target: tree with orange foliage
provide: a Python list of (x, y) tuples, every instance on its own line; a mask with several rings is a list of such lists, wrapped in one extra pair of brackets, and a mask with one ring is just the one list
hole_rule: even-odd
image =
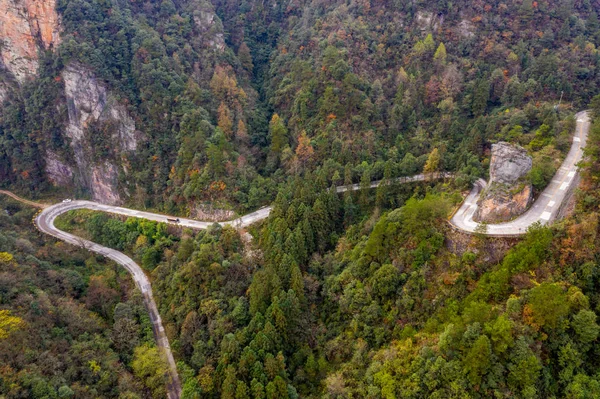
[(312, 146), (305, 130), (304, 129), (298, 137), (298, 145), (296, 148), (295, 152), (303, 167), (304, 167), (306, 163), (310, 162), (314, 154), (314, 150)]
[(222, 101), (218, 109), (218, 126), (223, 132), (227, 138), (227, 139), (231, 139), (233, 135), (233, 123), (230, 109), (225, 105)]

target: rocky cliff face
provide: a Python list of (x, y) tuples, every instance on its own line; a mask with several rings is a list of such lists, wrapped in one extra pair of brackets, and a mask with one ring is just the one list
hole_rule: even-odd
[(195, 1), (194, 6), (193, 19), (195, 24), (199, 30), (200, 36), (207, 46), (219, 52), (223, 52), (225, 48), (225, 43), (222, 23), (221, 22), (216, 15), (212, 4), (208, 1)]
[(525, 178), (532, 166), (532, 160), (525, 149), (503, 142), (492, 145), (492, 156), (490, 166), (490, 181), (479, 202), (479, 208), (475, 216), (475, 220), (483, 222), (496, 223), (510, 220), (524, 212), (532, 202), (532, 186)]
[(60, 28), (59, 18), (55, 8), (57, 0), (0, 0), (0, 38), (2, 42), (0, 48), (1, 61), (20, 84), (28, 78), (35, 75), (38, 67), (38, 50), (53, 48), (60, 42), (59, 32)]
[[(62, 160), (53, 153), (47, 153), (46, 162), (46, 171), (49, 177), (55, 184), (63, 185), (73, 181), (89, 190), (94, 200), (109, 204), (119, 204), (122, 200), (118, 184), (119, 166), (127, 162), (115, 162), (129, 153), (136, 150), (141, 134), (136, 130), (134, 122), (123, 105), (119, 103), (89, 69), (79, 64), (70, 64), (64, 69), (62, 76), (65, 86), (65, 94), (68, 111), (68, 122), (65, 131), (74, 155), (74, 160)], [(88, 128), (92, 122), (104, 127), (111, 134), (108, 139), (112, 147), (113, 161), (105, 160), (94, 163), (92, 137)]]

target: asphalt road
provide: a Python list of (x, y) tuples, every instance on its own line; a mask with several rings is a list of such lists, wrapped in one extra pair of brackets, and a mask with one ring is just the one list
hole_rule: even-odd
[[(44, 204), (33, 204), (44, 209), (36, 218), (36, 224), (41, 231), (64, 241), (84, 248), (110, 258), (128, 270), (144, 297), (146, 307), (150, 315), (157, 344), (162, 350), (169, 364), (169, 377), (168, 396), (173, 399), (181, 397), (181, 386), (175, 363), (152, 293), (150, 281), (140, 267), (130, 258), (122, 253), (59, 230), (54, 225), (55, 218), (70, 210), (85, 208), (130, 217), (136, 217), (196, 229), (206, 229), (215, 223), (189, 219), (142, 211), (121, 207), (106, 205), (90, 201), (74, 201), (48, 206)], [(516, 235), (524, 234), (529, 226), (536, 222), (548, 223), (555, 219), (566, 194), (574, 183), (577, 172), (577, 164), (582, 158), (582, 149), (585, 145), (590, 125), (589, 118), (586, 112), (581, 112), (576, 115), (577, 125), (571, 149), (552, 181), (528, 211), (511, 222), (487, 225), (487, 235), (495, 236)], [(483, 179), (479, 179), (461, 206), (451, 219), (451, 225), (466, 232), (474, 232), (479, 224), (472, 219), (477, 207), (477, 200), (486, 183)], [(268, 206), (230, 221), (220, 222), (221, 225), (229, 225), (239, 229), (268, 218), (272, 208)], [(453, 178), (453, 173), (436, 173), (426, 175), (422, 174), (394, 179), (390, 183), (401, 184), (443, 178)], [(359, 184), (336, 187), (336, 192), (356, 191), (361, 189)], [(370, 188), (377, 188), (383, 181), (375, 181), (370, 184)], [(7, 192), (0, 192), (11, 196), (15, 198), (14, 194)], [(17, 197), (17, 199), (27, 203), (31, 202)]]
[[(509, 222), (497, 224), (488, 224), (486, 234), (492, 236), (507, 236), (524, 234), (531, 225), (539, 221), (542, 226), (555, 220), (566, 195), (575, 183), (578, 170), (577, 164), (582, 160), (584, 147), (586, 143), (590, 125), (588, 113), (584, 111), (576, 114), (576, 129), (573, 139), (571, 148), (561, 166), (557, 171), (550, 183), (528, 210), (520, 216)], [(451, 223), (455, 228), (468, 232), (474, 232), (479, 224), (472, 219), (478, 207), (477, 201), (481, 192), (487, 184), (484, 180), (480, 179), (476, 183), (464, 202), (451, 219)]]
[(69, 243), (97, 253), (111, 259), (125, 268), (131, 275), (135, 283), (143, 296), (145, 306), (149, 314), (156, 342), (168, 364), (168, 382), (167, 391), (169, 399), (178, 399), (181, 395), (181, 384), (178, 375), (176, 366), (162, 322), (152, 294), (151, 283), (139, 265), (123, 253), (81, 238), (57, 229), (54, 225), (55, 218), (69, 210), (86, 207), (86, 202), (80, 201), (67, 203), (61, 203), (44, 209), (35, 219), (36, 224), (41, 231)]

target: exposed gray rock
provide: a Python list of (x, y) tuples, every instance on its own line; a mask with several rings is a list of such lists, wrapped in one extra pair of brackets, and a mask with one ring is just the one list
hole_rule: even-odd
[(62, 161), (59, 158), (56, 154), (51, 151), (47, 151), (45, 160), (46, 166), (46, 172), (49, 179), (54, 185), (67, 186), (73, 184), (73, 168)]
[(223, 27), (221, 21), (217, 16), (211, 3), (203, 0), (197, 0), (194, 6), (193, 19), (195, 24), (199, 30), (201, 35), (207, 46), (208, 46), (219, 52), (223, 52), (225, 48), (225, 44)]
[[(119, 103), (89, 69), (79, 64), (74, 63), (67, 66), (62, 73), (65, 86), (65, 92), (69, 119), (66, 128), (66, 136), (70, 139), (70, 143), (74, 156), (74, 163), (77, 167), (75, 173), (77, 182), (91, 192), (94, 200), (109, 204), (117, 204), (121, 202), (118, 184), (118, 167), (107, 161), (99, 165), (93, 163), (91, 154), (92, 146), (86, 134), (86, 130), (91, 123), (97, 122), (110, 127), (111, 136), (110, 140), (114, 145), (114, 152), (115, 156), (136, 150), (141, 134), (135, 128), (135, 123), (129, 115), (125, 106)], [(48, 175), (56, 171), (57, 163), (49, 157), (46, 161)]]
[(506, 184), (514, 184), (530, 172), (532, 166), (532, 158), (528, 155), (526, 150), (519, 146), (514, 146), (505, 142), (500, 142), (492, 145), (492, 154), (490, 166), (490, 183), (496, 182)]
[(8, 89), (4, 82), (0, 81), (0, 104), (4, 101), (8, 93)]
[(198, 204), (192, 209), (191, 216), (199, 220), (204, 220), (218, 222), (232, 219), (236, 214), (231, 210), (219, 209), (214, 207), (210, 204)]
[(118, 176), (117, 167), (109, 162), (105, 162), (104, 164), (92, 166), (91, 175), (91, 184), (94, 200), (106, 204), (116, 204), (121, 202), (121, 199), (117, 190), (118, 180)]
[(443, 14), (437, 15), (432, 12), (423, 10), (418, 10), (415, 15), (415, 22), (420, 31), (431, 32), (436, 30), (440, 28), (443, 23)]
[(463, 19), (457, 26), (457, 30), (459, 34), (463, 37), (467, 38), (471, 38), (476, 35), (475, 34), (476, 28), (472, 22), (468, 19)]
[(529, 206), (533, 198), (533, 191), (530, 183), (526, 178), (532, 167), (532, 159), (522, 147), (514, 146), (505, 142), (500, 142), (492, 146), (492, 154), (490, 166), (490, 181), (479, 202), (479, 207), (473, 218), (477, 221), (492, 223), (507, 221), (523, 213)]
[[(6, 67), (0, 57), (0, 106), (8, 96), (9, 91), (13, 88), (18, 86), (16, 80), (10, 71)], [(1, 39), (0, 42), (1, 45)]]

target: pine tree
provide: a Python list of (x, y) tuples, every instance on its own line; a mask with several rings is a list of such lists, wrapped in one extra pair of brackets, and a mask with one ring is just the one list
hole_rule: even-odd
[(369, 202), (371, 178), (370, 168), (365, 168), (360, 181), (360, 205), (364, 206), (368, 205)]
[(238, 50), (238, 57), (243, 67), (250, 73), (252, 73), (254, 67), (251, 54), (249, 48), (245, 42), (243, 42), (240, 46)]
[(218, 109), (218, 126), (222, 131), (228, 139), (231, 139), (233, 135), (233, 123), (230, 109), (222, 101)]
[(303, 167), (310, 162), (314, 153), (314, 150), (312, 146), (305, 130), (302, 130), (301, 134), (298, 137), (298, 145), (295, 152), (297, 156)]
[(288, 145), (288, 132), (286, 127), (283, 121), (278, 114), (274, 113), (270, 122), (269, 129), (271, 140), (271, 152), (278, 157), (279, 157), (282, 152), (284, 147)]
[(426, 37), (423, 43), (425, 51), (429, 53), (430, 54), (434, 51), (435, 47), (435, 42), (431, 33), (429, 33)]
[(437, 148), (434, 148), (429, 155), (423, 170), (424, 175), (425, 174), (432, 174), (438, 171), (439, 169), (441, 157)]
[(441, 42), (438, 47), (434, 55), (434, 59), (437, 63), (442, 64), (442, 65), (446, 63), (447, 54), (446, 52), (446, 48), (443, 42)]
[(246, 125), (242, 119), (239, 119), (236, 131), (236, 135), (235, 135), (237, 140), (245, 144), (248, 144), (249, 142), (250, 137), (249, 137)]
[(237, 386), (237, 380), (236, 376), (235, 369), (232, 365), (229, 365), (225, 372), (225, 378), (222, 385), (221, 394), (221, 399), (235, 399), (235, 395)]
[(301, 270), (296, 263), (291, 271), (290, 282), (290, 288), (295, 292), (297, 296), (302, 302), (304, 297), (304, 282)]
[(484, 114), (487, 108), (487, 104), (489, 99), (490, 91), (490, 84), (488, 80), (482, 77), (476, 85), (474, 91), (472, 107), (472, 111), (474, 116), (480, 116)]

